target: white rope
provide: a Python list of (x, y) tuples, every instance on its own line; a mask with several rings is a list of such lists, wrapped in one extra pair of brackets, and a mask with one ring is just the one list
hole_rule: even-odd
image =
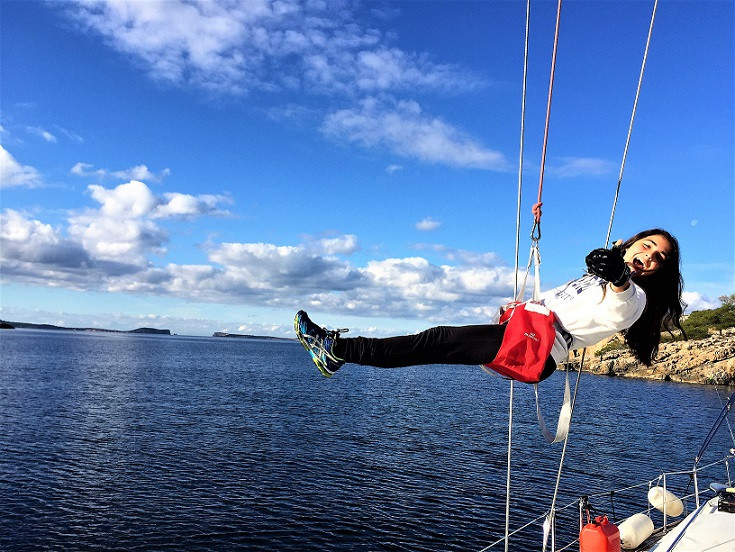
[(511, 461), (513, 417), (513, 404), (514, 384), (513, 380), (510, 380), (509, 405), (508, 441), (507, 460), (506, 494), (505, 527), (505, 552), (509, 552), (509, 536), (510, 514), (511, 479)]
[[(519, 257), (522, 193), (523, 157), (524, 151), (525, 117), (528, 59), (528, 53), (530, 18), (530, 0), (526, 2), (526, 15), (522, 98), (519, 156), (518, 179), (517, 208), (514, 283), (514, 297), (518, 296)], [(509, 393), (509, 410), (506, 491), (505, 526), (505, 552), (509, 552), (510, 499), (511, 493), (511, 463), (513, 416), (513, 401), (514, 383), (511, 379)]]
[(530, 0), (527, 0), (526, 9), (526, 17), (523, 76), (522, 93), (522, 109), (521, 114), (518, 182), (517, 209), (516, 231), (515, 254), (515, 276), (514, 297), (518, 296), (518, 279), (519, 257), (520, 237), (521, 215), (522, 189), (523, 160), (524, 152), (525, 120), (525, 115), (527, 88), (528, 53), (530, 18)]
[(631, 117), (620, 169), (619, 176), (615, 193), (610, 220), (605, 241), (605, 248), (609, 245), (613, 222), (625, 165), (638, 103), (643, 80), (653, 28), (658, 2), (658, 0), (654, 0), (654, 4), (642, 63)]
[[(568, 442), (568, 431), (569, 427), (567, 425), (567, 435), (564, 436), (563, 446), (559, 464), (552, 502), (547, 518), (548, 524), (544, 528), (545, 532), (543, 550), (546, 548), (546, 530), (551, 531), (552, 541), (552, 550), (555, 550), (555, 528), (554, 524), (555, 514), (555, 508), (564, 460)], [(586, 349), (583, 350), (579, 365), (576, 384), (571, 402), (569, 414), (569, 421), (571, 421), (579, 387), (582, 369), (585, 358)]]

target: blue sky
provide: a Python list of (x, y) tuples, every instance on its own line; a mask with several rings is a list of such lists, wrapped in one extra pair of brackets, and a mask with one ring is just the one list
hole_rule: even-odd
[[(512, 295), (526, 2), (476, 1), (346, 2), (249, 0), (245, 2), (38, 2), (6, 0), (0, 4), (0, 151), (1, 317), (7, 320), (126, 329), (150, 325), (181, 334), (210, 335), (214, 330), (291, 337), (293, 312), (303, 307), (320, 323), (375, 335), (414, 331), (435, 324), (483, 323)], [(735, 293), (734, 79), (734, 17), (732, 1), (660, 1), (612, 234), (615, 240), (649, 227), (664, 227), (680, 239), (689, 310), (719, 306), (718, 296)], [(544, 289), (561, 284), (583, 272), (585, 253), (604, 243), (653, 5), (653, 1), (567, 1), (563, 3), (543, 194), (541, 275)], [(531, 10), (523, 179), (521, 265), (527, 260), (532, 204), (537, 192), (557, 2), (533, 0)]]

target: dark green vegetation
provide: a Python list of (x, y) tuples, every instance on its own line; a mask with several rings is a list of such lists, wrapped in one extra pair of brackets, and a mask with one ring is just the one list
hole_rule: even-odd
[(723, 296), (718, 299), (722, 302), (720, 308), (693, 312), (682, 325), (689, 339), (694, 340), (702, 339), (708, 337), (712, 331), (721, 331), (728, 328), (735, 327), (735, 294), (728, 296)]
[[(735, 294), (719, 297), (722, 305), (715, 309), (696, 311), (690, 314), (682, 324), (688, 339), (693, 341), (704, 339), (715, 333), (735, 326)], [(619, 337), (615, 337), (599, 350), (595, 352), (595, 356), (601, 356), (608, 352), (625, 348), (625, 344)], [(662, 336), (662, 342), (680, 341), (682, 337), (678, 331), (673, 336), (666, 332)]]

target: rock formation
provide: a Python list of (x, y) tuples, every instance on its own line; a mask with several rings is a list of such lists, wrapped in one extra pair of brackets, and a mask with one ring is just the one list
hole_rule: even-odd
[[(678, 382), (717, 385), (735, 385), (735, 327), (711, 332), (708, 338), (694, 341), (676, 341), (661, 344), (654, 364), (650, 367), (645, 366), (636, 361), (626, 348), (606, 352), (599, 356), (588, 349), (585, 359), (585, 371), (596, 374), (623, 377), (664, 380)], [(571, 360), (565, 367), (576, 370), (576, 361), (580, 357), (579, 352), (576, 357), (572, 353)]]

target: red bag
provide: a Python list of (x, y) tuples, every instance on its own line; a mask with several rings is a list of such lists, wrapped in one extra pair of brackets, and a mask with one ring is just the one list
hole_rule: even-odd
[(484, 366), (500, 374), (521, 382), (530, 383), (537, 383), (549, 375), (543, 373), (556, 335), (556, 331), (554, 326), (555, 316), (550, 310), (540, 303), (530, 301), (523, 303), (511, 304), (507, 310), (501, 314), (501, 323), (507, 322), (500, 349), (493, 361)]

